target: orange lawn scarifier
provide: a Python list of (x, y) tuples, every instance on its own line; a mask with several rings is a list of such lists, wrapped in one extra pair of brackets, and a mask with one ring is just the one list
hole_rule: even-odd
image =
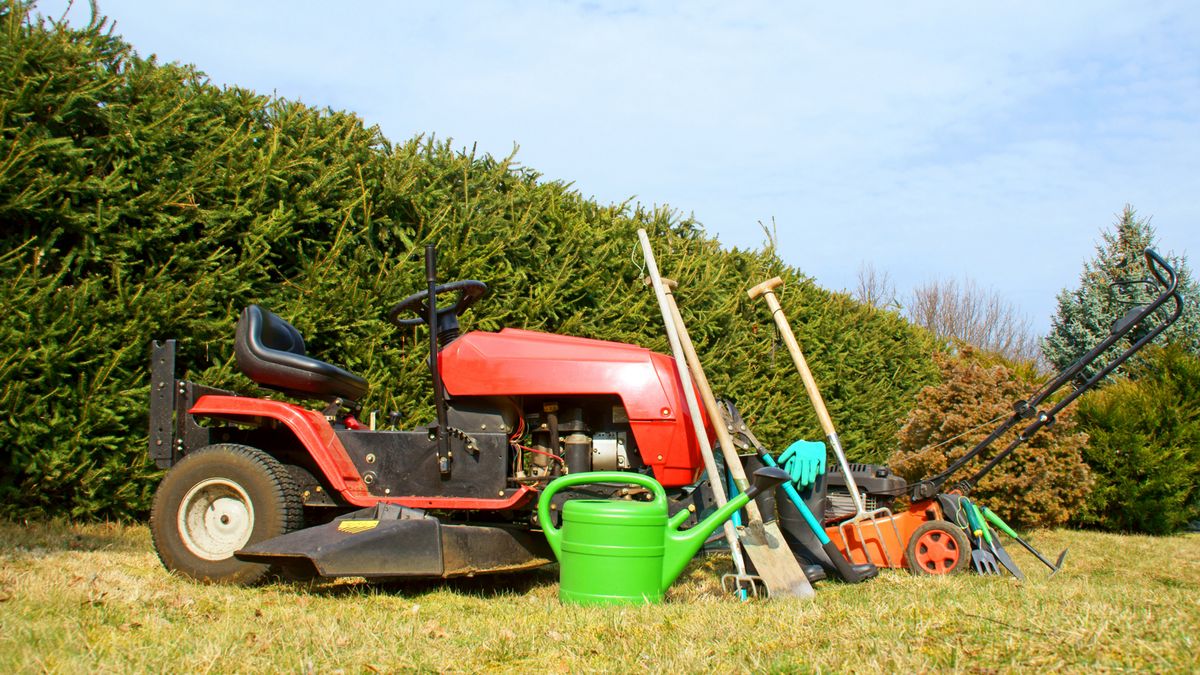
[[(969, 538), (963, 527), (947, 518), (947, 509), (939, 499), (927, 499), (911, 503), (908, 508), (874, 520), (870, 529), (855, 528), (851, 537), (845, 536), (848, 530), (840, 523), (825, 528), (828, 534), (852, 560), (872, 562), (878, 566), (897, 568), (904, 567), (915, 573), (942, 574), (966, 571), (971, 556)], [(957, 519), (958, 505), (948, 504), (953, 518)], [(952, 495), (938, 495), (946, 499)]]

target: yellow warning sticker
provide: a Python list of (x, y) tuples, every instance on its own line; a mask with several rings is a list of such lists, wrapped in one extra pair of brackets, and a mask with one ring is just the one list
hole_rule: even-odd
[(354, 534), (374, 529), (378, 524), (378, 520), (344, 520), (339, 522), (338, 531)]

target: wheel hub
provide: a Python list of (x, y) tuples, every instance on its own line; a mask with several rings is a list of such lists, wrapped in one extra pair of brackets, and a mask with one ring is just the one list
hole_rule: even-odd
[(930, 573), (935, 574), (943, 574), (954, 568), (957, 564), (961, 554), (954, 539), (947, 533), (941, 531), (933, 530), (922, 535), (917, 542), (916, 555), (918, 564)]
[(183, 544), (193, 554), (203, 559), (214, 561), (227, 559), (237, 550), (244, 547), (249, 540), (254, 528), (254, 512), (252, 503), (244, 488), (234, 481), (223, 478), (213, 478), (201, 482), (191, 488), (181, 502), (178, 514), (178, 530)]

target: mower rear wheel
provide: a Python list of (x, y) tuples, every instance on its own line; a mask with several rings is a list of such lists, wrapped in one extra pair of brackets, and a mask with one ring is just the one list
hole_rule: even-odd
[(930, 575), (953, 574), (965, 571), (969, 566), (968, 562), (971, 548), (965, 532), (959, 527), (947, 521), (936, 519), (921, 524), (913, 533), (906, 548), (906, 555), (909, 571), (917, 575)]
[(303, 524), (303, 504), (297, 485), (286, 467), (266, 453), (253, 447), (233, 444), (218, 444), (207, 446), (187, 455), (169, 470), (156, 492), (151, 511), (150, 527), (155, 548), (161, 561), (170, 570), (193, 579), (213, 583), (256, 583), (274, 570), (268, 565), (241, 561), (232, 556), (234, 552), (250, 544), (266, 540), (300, 528)]

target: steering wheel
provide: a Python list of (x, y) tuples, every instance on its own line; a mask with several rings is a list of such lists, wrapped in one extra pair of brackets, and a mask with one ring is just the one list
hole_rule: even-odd
[[(456, 317), (461, 315), (487, 293), (487, 287), (483, 282), (474, 280), (463, 280), (437, 286), (434, 291), (435, 297), (457, 292), (459, 296), (453, 305), (437, 308), (437, 316), (452, 312)], [(428, 309), (427, 301), (429, 294), (427, 290), (412, 294), (392, 306), (388, 313), (388, 320), (400, 327), (412, 327), (428, 321)], [(399, 318), (400, 313), (415, 312), (419, 316), (407, 318)]]

